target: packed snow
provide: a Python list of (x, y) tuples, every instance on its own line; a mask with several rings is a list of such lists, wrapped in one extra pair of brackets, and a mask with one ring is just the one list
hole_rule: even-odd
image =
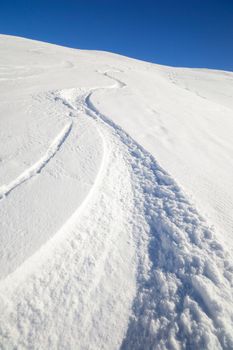
[(233, 73), (203, 69), (176, 68), (156, 65), (105, 52), (76, 50), (21, 38), (0, 35), (0, 349), (78, 349), (87, 350), (216, 349), (233, 349), (233, 189), (232, 185), (233, 155)]

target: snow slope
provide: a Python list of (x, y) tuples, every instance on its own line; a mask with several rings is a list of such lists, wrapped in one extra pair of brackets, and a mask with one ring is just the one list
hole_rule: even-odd
[(163, 67), (104, 52), (81, 51), (29, 40), (0, 35), (0, 294), (0, 349), (233, 349), (233, 268), (232, 253), (233, 247), (232, 188), (233, 74), (229, 72)]

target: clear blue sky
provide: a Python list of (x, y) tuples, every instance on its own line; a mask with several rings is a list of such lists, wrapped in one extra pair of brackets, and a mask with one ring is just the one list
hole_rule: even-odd
[(53, 0), (0, 0), (0, 33), (16, 35), (77, 48), (106, 50), (157, 63), (179, 66), (204, 67), (229, 70), (233, 70), (233, 0), (136, 0), (132, 1), (126, 0)]

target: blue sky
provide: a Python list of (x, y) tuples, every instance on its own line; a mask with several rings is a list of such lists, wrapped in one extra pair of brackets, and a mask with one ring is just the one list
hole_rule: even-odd
[(86, 1), (72, 0), (1, 0), (0, 5), (0, 33), (21, 36), (77, 48), (106, 50), (157, 63), (177, 66), (200, 67), (233, 70), (233, 0), (144, 0), (140, 1), (118, 0), (90, 0)]

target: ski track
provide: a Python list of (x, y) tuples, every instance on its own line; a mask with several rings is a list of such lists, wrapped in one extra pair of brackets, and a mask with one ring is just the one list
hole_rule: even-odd
[[(75, 113), (85, 113), (96, 121), (96, 125), (104, 137), (108, 152), (100, 178), (88, 200), (83, 216), (75, 217), (71, 232), (63, 239), (68, 250), (55, 254), (54, 262), (51, 257), (45, 271), (32, 277), (29, 290), (21, 292), (22, 301), (16, 299), (17, 311), (11, 319), (11, 326), (16, 322), (18, 340), (21, 339), (22, 348), (28, 347), (24, 344), (39, 344), (45, 336), (51, 349), (57, 348), (47, 333), (52, 332), (56, 333), (55, 324), (60, 330), (57, 318), (61, 317), (63, 324), (61, 329), (67, 331), (67, 337), (62, 338), (58, 336), (62, 348), (74, 348), (79, 344), (79, 349), (115, 349), (121, 347), (122, 350), (177, 349), (233, 349), (232, 323), (233, 317), (233, 267), (226, 249), (215, 238), (214, 230), (208, 226), (185, 196), (177, 184), (158, 164), (154, 158), (117, 125), (100, 112), (93, 104), (91, 98), (95, 91), (127, 87), (124, 83), (112, 76), (113, 71), (99, 72), (115, 82), (109, 87), (95, 87), (88, 91), (75, 89), (54, 92), (54, 100), (60, 100), (71, 110), (70, 117)], [(137, 264), (137, 284), (127, 331), (123, 330), (127, 315), (121, 315), (130, 301), (130, 296), (121, 296), (127, 289), (117, 288), (118, 283), (122, 286), (131, 272), (130, 263), (134, 260), (133, 253), (127, 261), (127, 242), (135, 251)], [(71, 122), (53, 144), (52, 151), (47, 153), (39, 162), (17, 178), (10, 186), (11, 190), (40, 171), (61, 146), (72, 127)], [(38, 301), (43, 300), (43, 289), (41, 283), (47, 283), (48, 296), (45, 305), (52, 311), (51, 316), (37, 305)], [(38, 332), (32, 321), (44, 323), (48, 326)], [(117, 272), (122, 269), (130, 269), (128, 275), (123, 273), (117, 282)], [(108, 278), (112, 281), (114, 288), (110, 291), (106, 292)], [(89, 345), (90, 339), (94, 339), (95, 348)], [(26, 305), (29, 310), (29, 316), (23, 310)], [(38, 291), (32, 299), (33, 287)], [(75, 324), (75, 314), (79, 321), (76, 329)], [(68, 317), (65, 311), (70, 304)], [(10, 329), (3, 334), (6, 339)], [(32, 322), (27, 331), (25, 325)], [(57, 297), (53, 298), (55, 288)], [(99, 297), (102, 290), (104, 298)], [(113, 198), (109, 203), (107, 197)], [(78, 297), (78, 304), (74, 299)], [(52, 273), (53, 277), (46, 276)]]
[[(122, 349), (178, 348), (224, 348), (228, 349), (233, 348), (232, 324), (233, 316), (233, 300), (232, 296), (233, 276), (233, 267), (224, 249), (215, 239), (213, 231), (208, 228), (203, 220), (185, 197), (181, 190), (174, 181), (157, 163), (154, 158), (139, 145), (118, 126), (97, 110), (90, 100), (92, 94), (88, 94), (85, 102), (90, 114), (99, 118), (107, 124), (126, 146), (127, 161), (130, 166), (134, 186), (135, 202), (135, 212), (133, 220), (136, 224), (133, 230), (135, 239), (138, 244), (139, 259), (138, 264), (138, 293), (133, 306), (133, 316), (126, 335), (122, 345)], [(228, 300), (229, 304), (225, 304), (223, 300)], [(118, 84), (119, 89), (125, 84)], [(104, 74), (113, 79), (109, 74)]]
[(63, 129), (56, 137), (52, 142), (44, 155), (35, 163), (30, 167), (28, 168), (15, 179), (8, 184), (6, 185), (2, 185), (0, 188), (0, 200), (4, 199), (10, 192), (33, 177), (41, 172), (42, 170), (47, 164), (55, 155), (59, 150), (62, 145), (65, 141), (69, 134), (72, 128), (72, 121), (66, 125)]
[[(98, 111), (91, 101), (91, 97), (94, 92), (102, 88), (95, 88), (83, 96), (82, 105), (87, 114), (101, 122), (110, 129), (109, 133), (118, 138), (125, 147), (124, 158), (130, 169), (134, 189), (135, 207), (132, 222), (136, 223), (133, 230), (138, 249), (138, 293), (133, 306), (133, 315), (129, 325), (127, 333), (122, 345), (122, 349), (180, 348), (227, 349), (233, 348), (232, 324), (233, 316), (233, 300), (232, 296), (233, 276), (233, 267), (223, 246), (216, 241), (213, 228), (209, 228), (203, 219), (188, 201), (182, 191), (175, 182), (157, 163), (155, 159), (118, 126)], [(116, 79), (107, 72), (103, 74), (116, 82), (108, 89), (125, 87), (125, 84)], [(228, 303), (223, 302), (228, 299)]]

